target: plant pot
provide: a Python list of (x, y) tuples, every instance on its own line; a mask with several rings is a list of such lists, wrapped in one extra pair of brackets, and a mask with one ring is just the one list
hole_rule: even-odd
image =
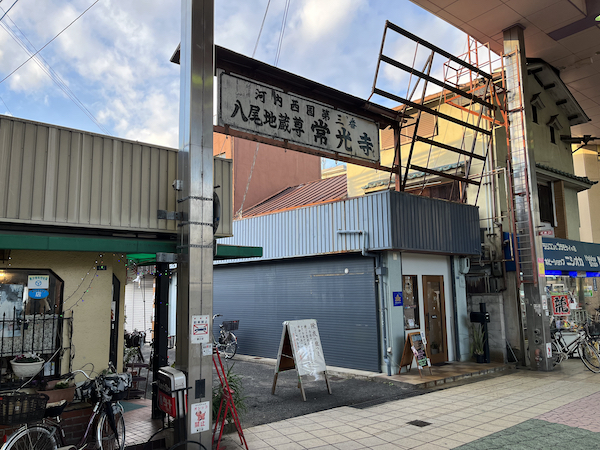
[(476, 362), (479, 363), (485, 363), (485, 355), (481, 355), (477, 354), (476, 357)]
[(32, 377), (36, 375), (41, 371), (43, 366), (45, 362), (44, 359), (38, 362), (34, 362), (22, 363), (12, 360), (10, 361), (12, 368), (12, 370), (15, 375), (20, 378)]

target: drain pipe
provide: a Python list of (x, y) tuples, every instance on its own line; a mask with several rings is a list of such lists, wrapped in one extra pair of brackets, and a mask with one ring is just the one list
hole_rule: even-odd
[(452, 297), (453, 301), (453, 309), (455, 337), (455, 349), (457, 361), (460, 361), (461, 356), (459, 328), (458, 311), (458, 307), (456, 279), (455, 265), (454, 264), (455, 260), (455, 256), (450, 256), (451, 282), (453, 293)]
[(388, 342), (387, 331), (386, 310), (385, 306), (382, 283), (382, 275), (385, 275), (386, 268), (382, 267), (381, 260), (381, 254), (377, 253), (369, 252), (367, 248), (367, 232), (362, 230), (338, 230), (337, 233), (341, 235), (344, 234), (359, 234), (362, 238), (362, 247), (361, 251), (363, 256), (368, 257), (373, 257), (375, 260), (375, 272), (377, 279), (379, 303), (379, 311), (381, 316), (382, 324), (383, 336), (385, 351), (384, 350), (383, 358), (387, 368), (387, 375), (391, 377), (391, 363), (389, 355), (390, 349)]

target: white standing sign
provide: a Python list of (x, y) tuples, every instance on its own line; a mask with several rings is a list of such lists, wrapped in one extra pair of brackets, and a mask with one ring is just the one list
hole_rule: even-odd
[(304, 320), (299, 320), (283, 322), (283, 326), (282, 335), (280, 343), (272, 388), (272, 394), (275, 393), (276, 384), (279, 373), (288, 370), (296, 369), (298, 376), (298, 382), (304, 402), (306, 397), (301, 376), (308, 375), (313, 376), (315, 380), (319, 380), (323, 373), (329, 394), (331, 394), (331, 387), (327, 375), (327, 371), (316, 320), (314, 319), (306, 319)]
[(375, 122), (310, 99), (291, 93), (285, 92), (280, 89), (219, 70), (218, 75), (219, 91), (218, 122), (220, 126), (228, 126), (249, 133), (289, 142), (327, 152), (333, 156), (340, 154), (347, 157), (379, 163), (379, 128)]

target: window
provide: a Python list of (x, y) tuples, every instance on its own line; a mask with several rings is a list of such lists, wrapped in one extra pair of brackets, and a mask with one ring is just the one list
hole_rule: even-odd
[(550, 223), (551, 226), (555, 226), (554, 215), (554, 210), (552, 189), (550, 184), (538, 184), (538, 192), (540, 215), (540, 221)]
[(551, 143), (556, 144), (555, 130), (553, 126), (551, 126), (549, 127), (550, 131), (550, 137)]
[(534, 123), (538, 123), (537, 107), (533, 105), (532, 106), (532, 120)]
[(419, 329), (420, 327), (419, 304), (418, 295), (417, 275), (404, 275), (403, 280), (404, 314), (405, 330)]

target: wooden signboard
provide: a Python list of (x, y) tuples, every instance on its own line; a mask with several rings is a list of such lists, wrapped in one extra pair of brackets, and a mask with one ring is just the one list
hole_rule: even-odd
[(307, 319), (303, 320), (289, 321), (283, 322), (283, 330), (279, 348), (272, 389), (272, 394), (274, 394), (277, 380), (279, 373), (288, 370), (296, 369), (298, 376), (298, 386), (301, 390), (303, 400), (306, 401), (306, 397), (301, 377), (307, 375), (313, 376), (316, 381), (323, 372), (329, 394), (332, 393), (329, 381), (327, 377), (327, 373), (325, 361), (317, 326), (316, 319)]
[(407, 367), (407, 371), (410, 371), (413, 359), (413, 357), (419, 370), (420, 377), (422, 375), (422, 369), (427, 366), (431, 375), (431, 365), (429, 356), (427, 352), (426, 342), (422, 333), (420, 332), (414, 332), (407, 335), (403, 352), (400, 364), (400, 370), (403, 367)]

